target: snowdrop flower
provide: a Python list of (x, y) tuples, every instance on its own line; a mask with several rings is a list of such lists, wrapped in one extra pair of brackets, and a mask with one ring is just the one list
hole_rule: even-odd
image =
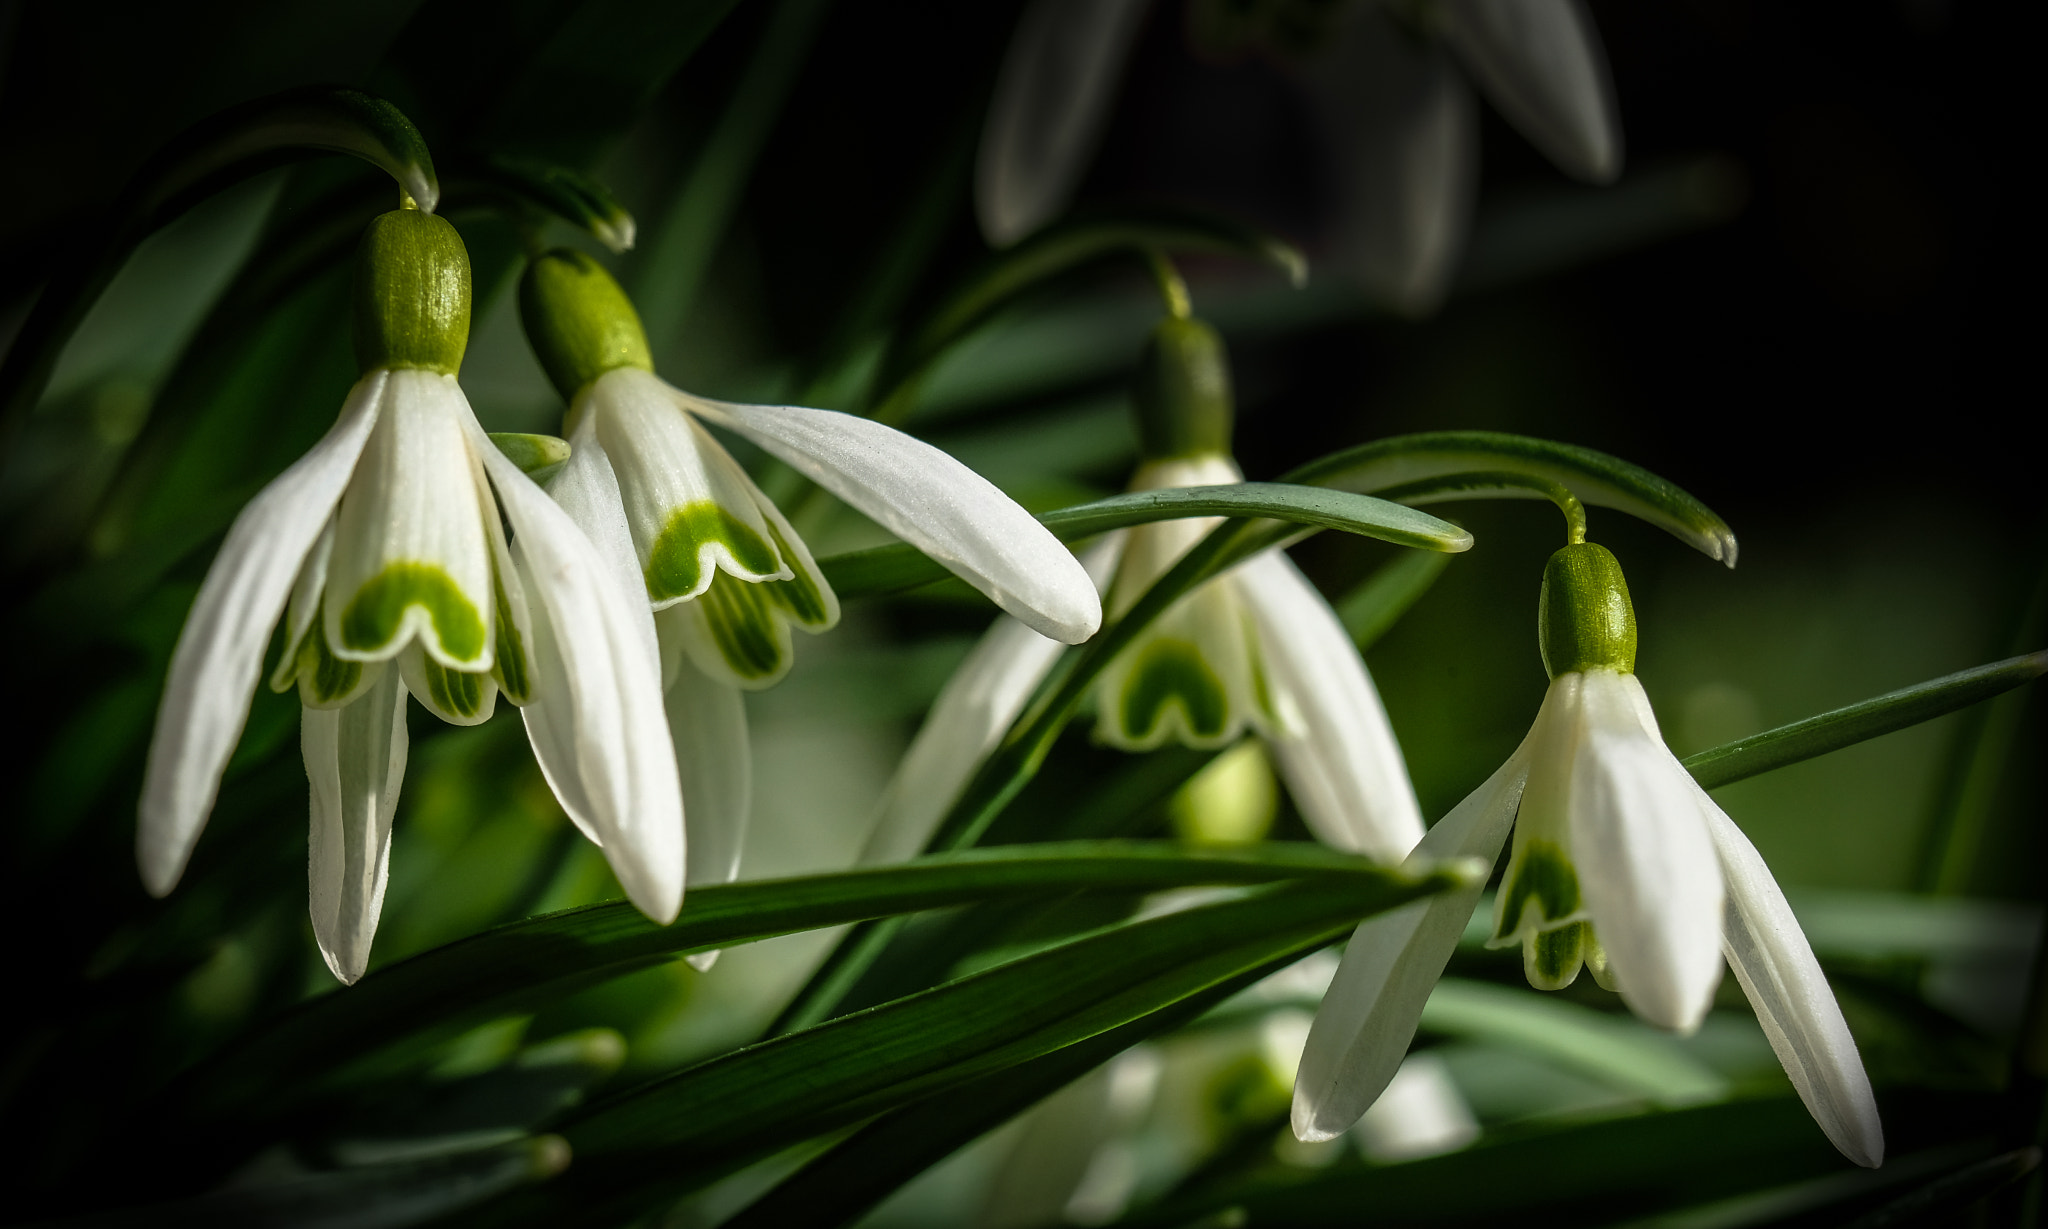
[(750, 768), (742, 690), (772, 686), (793, 663), (792, 626), (814, 634), (835, 625), (838, 601), (798, 533), (709, 431), (712, 425), (746, 438), (946, 566), (1037, 632), (1069, 644), (1092, 636), (1100, 622), (1100, 600), (1084, 569), (1053, 535), (992, 485), (943, 452), (872, 420), (832, 411), (716, 402), (672, 387), (654, 374), (642, 325), (625, 293), (603, 268), (582, 253), (559, 249), (531, 261), (520, 290), (526, 331), (551, 379), (571, 404), (565, 425), (574, 451), (550, 490), (611, 561), (622, 590), (655, 611), (667, 707), (686, 806), (689, 883), (721, 882), (736, 876), (747, 815)]
[[(1171, 607), (1104, 670), (1097, 695), (1097, 739), (1134, 752), (1173, 742), (1200, 748), (1224, 748), (1251, 732), (1263, 737), (1297, 806), (1317, 836), (1335, 847), (1392, 862), (1405, 856), (1424, 833), (1420, 813), (1388, 718), (1356, 648), (1319, 592), (1280, 551), (1267, 551), (1204, 585)], [(1013, 623), (999, 621), (943, 690), (885, 794), (863, 861), (891, 861), (915, 855), (1056, 659), (1060, 647)], [(1232, 484), (1243, 480), (1228, 452), (1233, 410), (1222, 339), (1201, 321), (1174, 315), (1157, 326), (1144, 357), (1136, 397), (1143, 459), (1130, 489)], [(1107, 536), (1083, 560), (1106, 591), (1112, 616), (1119, 616), (1219, 521), (1211, 517), (1151, 523)]]
[(385, 890), (391, 822), (407, 759), (406, 693), (446, 721), (469, 726), (489, 719), (499, 695), (524, 708), (539, 763), (569, 815), (603, 847), (633, 903), (661, 922), (674, 918), (682, 896), (681, 796), (652, 678), (652, 632), (644, 607), (620, 600), (588, 538), (485, 436), (456, 381), (471, 316), (469, 258), (452, 225), (435, 216), (404, 209), (375, 219), (358, 249), (354, 332), (362, 375), (324, 439), (256, 496), (237, 518), (199, 592), (172, 659), (141, 795), (138, 855), (145, 886), (160, 897), (176, 886), (212, 807), (224, 765), (238, 740), (271, 630), (284, 616), (285, 650), (269, 682), (279, 692), (296, 688), (304, 706), (300, 740), (311, 785), (310, 890), (314, 932), (330, 970), (346, 983), (364, 973)]
[[(1477, 167), (1478, 131), (1469, 78), (1510, 123), (1566, 173), (1590, 183), (1610, 183), (1621, 171), (1622, 141), (1609, 73), (1593, 22), (1580, 0), (1361, 0), (1335, 5), (1191, 0), (1189, 32), (1212, 55), (1265, 52), (1301, 86), (1332, 169), (1333, 225), (1318, 259), (1407, 313), (1432, 311), (1447, 288), (1468, 228)], [(1087, 168), (1107, 120), (1128, 55), (1145, 20), (1148, 0), (1036, 0), (1027, 6), (1004, 59), (979, 150), (975, 199), (983, 233), (992, 244), (1005, 247), (1053, 220), (1064, 210)]]
[[(1567, 986), (1584, 964), (1647, 1022), (1682, 1033), (1696, 1029), (1709, 1006), (1726, 958), (1786, 1071), (1821, 1128), (1849, 1160), (1868, 1167), (1882, 1163), (1882, 1131), (1867, 1076), (1833, 994), (1779, 887), (1750, 842), (1667, 750), (1634, 670), (1636, 623), (1619, 565), (1606, 549), (1579, 541), (1556, 553), (1545, 570), (1539, 638), (1551, 685), (1528, 737), (1492, 777), (1428, 832), (1413, 857), (1497, 856), (1513, 828), (1513, 848), (1496, 904), (1493, 946), (1521, 945), (1528, 981), (1541, 990)], [(1386, 1087), (1414, 1035), (1424, 1002), (1454, 949), (1481, 889), (1475, 885), (1368, 921), (1357, 929), (1312, 1029), (1296, 1086), (1292, 1125), (1302, 1139), (1327, 1138), (1349, 1127)]]

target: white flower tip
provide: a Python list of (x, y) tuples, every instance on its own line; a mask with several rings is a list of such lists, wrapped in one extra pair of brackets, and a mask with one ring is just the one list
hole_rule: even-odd
[(1702, 986), (1682, 987), (1674, 979), (1660, 981), (1648, 995), (1636, 993), (1624, 982), (1621, 992), (1622, 998), (1634, 1014), (1649, 1024), (1682, 1037), (1690, 1036), (1697, 1032), (1711, 1006), (1719, 974)]
[(699, 973), (707, 973), (715, 964), (721, 953), (721, 949), (704, 952), (693, 953), (685, 956), (683, 961)]
[(345, 985), (353, 985), (363, 976), (367, 968), (368, 944), (353, 944), (348, 951), (338, 951), (323, 940), (318, 946), (324, 961), (335, 978)]
[(1065, 644), (1079, 644), (1091, 638), (1101, 628), (1102, 612), (1098, 592), (1077, 564), (1075, 569), (1080, 584), (1063, 586), (1057, 595), (1059, 602), (1057, 607), (1036, 612), (1040, 619), (1025, 621), (1042, 633)]
[(676, 875), (649, 874), (646, 867), (630, 867), (622, 865), (609, 846), (605, 851), (610, 859), (630, 902), (646, 916), (659, 925), (666, 926), (673, 923), (679, 913), (684, 894), (683, 879), (678, 866)]
[(1875, 1169), (1882, 1166), (1885, 1152), (1882, 1130), (1873, 1114), (1871, 1122), (1855, 1124), (1858, 1128), (1851, 1137), (1835, 1140), (1837, 1147), (1846, 1157), (1859, 1166)]
[(1320, 1116), (1316, 1108), (1310, 1105), (1298, 1086), (1292, 1104), (1290, 1119), (1292, 1131), (1297, 1139), (1306, 1143), (1319, 1143), (1335, 1139), (1349, 1129), (1351, 1124), (1333, 1124)]
[(166, 898), (181, 879), (185, 860), (146, 842), (139, 842), (137, 851), (139, 872), (145, 889), (151, 897), (158, 899)]

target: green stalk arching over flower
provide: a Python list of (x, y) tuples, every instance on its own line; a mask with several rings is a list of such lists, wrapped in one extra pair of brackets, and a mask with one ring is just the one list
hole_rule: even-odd
[[(1129, 750), (1146, 750), (1170, 740), (1197, 747), (1223, 748), (1252, 730), (1264, 738), (1296, 804), (1317, 836), (1334, 847), (1391, 861), (1404, 857), (1424, 833), (1421, 817), (1391, 725), (1358, 652), (1326, 601), (1282, 553), (1269, 550), (1183, 597), (1106, 668), (1099, 683), (1097, 740)], [(946, 686), (883, 797), (863, 861), (891, 861), (916, 855), (973, 772), (1019, 714), (1058, 656), (1059, 646), (1011, 621), (999, 621)], [(1243, 480), (1228, 452), (1233, 410), (1224, 344), (1208, 325), (1176, 313), (1159, 323), (1145, 353), (1135, 392), (1143, 459), (1131, 489), (1232, 484)], [(1106, 536), (1082, 556), (1107, 594), (1112, 615), (1120, 615), (1218, 523), (1213, 517), (1147, 524)]]
[(362, 374), (329, 433), (239, 514), (201, 588), (176, 648), (150, 749), (137, 836), (144, 884), (157, 896), (175, 887), (203, 827), (243, 723), (271, 629), (285, 617), (285, 651), (270, 680), (275, 690), (298, 689), (304, 708), (301, 739), (312, 795), (309, 873), (314, 932), (331, 971), (351, 983), (365, 971), (386, 884), (390, 828), (407, 756), (404, 698), (408, 691), (442, 719), (467, 726), (489, 719), (499, 693), (524, 708), (538, 758), (565, 810), (603, 847), (630, 899), (652, 918), (672, 920), (682, 897), (681, 799), (653, 679), (653, 634), (644, 606), (623, 600), (589, 539), (483, 432), (455, 379), (468, 341), (470, 268), (461, 239), (445, 219), (403, 209), (373, 220), (359, 248), (355, 287), (355, 344)]
[(679, 391), (655, 375), (639, 317), (619, 284), (590, 257), (564, 248), (534, 258), (521, 284), (522, 317), (540, 360), (570, 406), (566, 424), (573, 455), (549, 488), (655, 614), (668, 712), (683, 784), (691, 883), (728, 881), (736, 876), (748, 808), (748, 743), (740, 692), (778, 682), (793, 662), (791, 625), (816, 633), (837, 623), (839, 603), (802, 540), (782, 514), (706, 429), (708, 423), (745, 437), (944, 565), (1038, 632), (1069, 644), (1088, 639), (1101, 623), (1100, 602), (1085, 570), (1051, 533), (985, 480), (945, 453), (877, 422), (822, 409), (725, 403)]
[[(1562, 988), (1586, 965), (1647, 1022), (1685, 1034), (1698, 1027), (1712, 1000), (1724, 960), (1733, 968), (1769, 1041), (1810, 1112), (1840, 1152), (1862, 1166), (1882, 1163), (1883, 1134), (1870, 1084), (1839, 1007), (1785, 898), (1754, 846), (1667, 750), (1634, 668), (1637, 626), (1619, 565), (1606, 549), (1579, 540), (1556, 553), (1545, 571), (1539, 642), (1552, 683), (1528, 736), (1501, 768), (1429, 831), (1413, 857), (1497, 856), (1513, 831), (1514, 845), (1496, 906), (1493, 946), (1521, 945), (1528, 980), (1539, 989)], [(1427, 999), (1458, 941), (1480, 892), (1476, 885), (1366, 921), (1355, 933), (1311, 1031), (1295, 1089), (1292, 1126), (1301, 1139), (1328, 1139), (1348, 1128), (1376, 1100), (1406, 1053)]]

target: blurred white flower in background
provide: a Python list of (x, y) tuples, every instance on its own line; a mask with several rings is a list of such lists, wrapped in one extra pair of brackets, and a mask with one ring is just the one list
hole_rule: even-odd
[[(1562, 172), (1589, 183), (1609, 184), (1622, 170), (1622, 135), (1607, 63), (1593, 21), (1579, 0), (1192, 0), (1187, 11), (1187, 35), (1203, 55), (1266, 55), (1302, 89), (1328, 169), (1330, 215), (1314, 252), (1320, 266), (1347, 277), (1397, 311), (1424, 315), (1442, 302), (1469, 229), (1479, 161), (1473, 85)], [(1000, 71), (978, 154), (975, 195), (983, 235), (996, 247), (1008, 246), (1059, 217), (1085, 176), (1115, 105), (1127, 61), (1151, 7), (1147, 0), (1033, 0), (1022, 15)]]

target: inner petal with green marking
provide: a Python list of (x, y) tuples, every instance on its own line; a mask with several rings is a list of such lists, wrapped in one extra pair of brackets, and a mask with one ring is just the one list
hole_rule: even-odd
[(649, 597), (655, 603), (693, 597), (706, 592), (716, 571), (723, 570), (748, 580), (768, 577), (790, 578), (791, 572), (773, 543), (744, 520), (711, 500), (698, 500), (673, 508), (666, 524), (647, 553), (643, 571)]
[(369, 657), (387, 656), (418, 635), (445, 661), (489, 667), (491, 639), (483, 614), (446, 571), (434, 563), (400, 561), (389, 564), (349, 596), (328, 630), (337, 650)]

